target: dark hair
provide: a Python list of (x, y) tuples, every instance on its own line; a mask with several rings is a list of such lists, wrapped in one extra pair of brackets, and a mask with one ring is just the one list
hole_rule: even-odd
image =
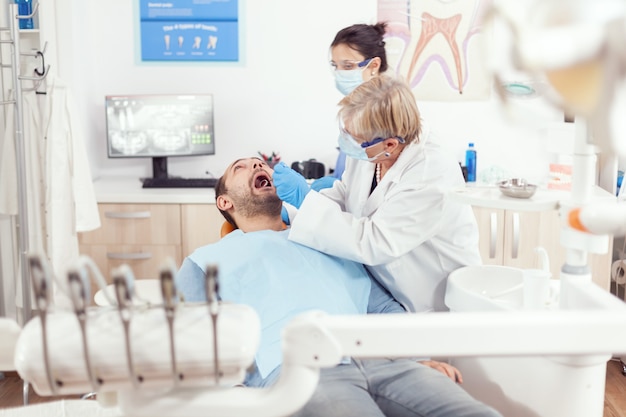
[[(215, 192), (216, 202), (218, 197), (227, 193), (225, 181), (225, 175), (222, 175), (218, 180), (215, 187)], [(233, 218), (229, 213), (218, 208), (218, 209), (222, 215), (233, 227), (238, 228)]]
[(340, 44), (345, 44), (357, 51), (367, 59), (378, 57), (381, 59), (380, 72), (385, 72), (388, 68), (386, 53), (385, 48), (385, 43), (383, 39), (387, 26), (387, 22), (380, 22), (373, 25), (365, 24), (357, 24), (344, 28), (337, 33), (331, 44), (331, 48)]

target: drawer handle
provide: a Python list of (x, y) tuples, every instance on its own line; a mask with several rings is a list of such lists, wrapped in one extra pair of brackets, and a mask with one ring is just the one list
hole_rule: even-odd
[(115, 219), (137, 219), (150, 218), (152, 214), (148, 211), (142, 211), (138, 212), (105, 212), (105, 217)]
[(520, 218), (519, 213), (513, 213), (513, 242), (511, 255), (512, 259), (517, 259), (520, 241)]
[(490, 260), (495, 258), (497, 238), (497, 230), (498, 228), (497, 215), (494, 211), (490, 215), (490, 243), (489, 256)]
[(107, 259), (126, 260), (139, 260), (150, 259), (153, 255), (149, 252), (138, 252), (134, 253), (107, 253)]

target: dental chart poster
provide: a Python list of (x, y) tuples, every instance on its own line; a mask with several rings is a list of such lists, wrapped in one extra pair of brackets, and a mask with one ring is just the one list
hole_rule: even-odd
[(140, 0), (141, 56), (143, 61), (239, 61), (239, 35), (238, 0), (222, 0), (218, 1), (204, 0), (186, 0), (154, 1)]
[(481, 32), (479, 17), (489, 2), (484, 0), (378, 0), (378, 21), (388, 21), (387, 32), (385, 36), (385, 46), (390, 67), (409, 82), (417, 98), (421, 100), (451, 101), (484, 100), (489, 98), (491, 90), (490, 76), (485, 65), (484, 43), (480, 36), (487, 36)]

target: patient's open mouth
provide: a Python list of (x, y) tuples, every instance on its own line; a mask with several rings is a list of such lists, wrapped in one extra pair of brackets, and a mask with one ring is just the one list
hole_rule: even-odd
[(254, 181), (254, 184), (255, 188), (259, 189), (261, 188), (272, 187), (272, 185), (271, 178), (265, 173), (259, 173), (256, 177)]

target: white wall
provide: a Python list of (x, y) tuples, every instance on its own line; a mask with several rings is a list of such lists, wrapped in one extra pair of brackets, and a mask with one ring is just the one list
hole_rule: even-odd
[[(145, 159), (115, 160), (106, 157), (103, 97), (108, 94), (128, 94), (194, 92), (214, 93), (216, 156), (169, 158), (169, 172), (176, 175), (201, 176), (208, 170), (215, 175), (221, 175), (227, 164), (237, 157), (255, 155), (257, 151), (279, 151), (285, 162), (314, 157), (332, 167), (336, 157), (336, 138), (335, 105), (341, 97), (335, 88), (328, 62), (328, 47), (337, 30), (354, 23), (374, 23), (376, 19), (376, 0), (356, 0), (301, 2), (290, 0), (240, 0), (241, 20), (241, 63), (141, 63), (138, 47), (138, 2), (126, 0), (87, 1), (57, 0), (58, 73), (73, 89), (80, 106), (94, 175), (148, 175), (151, 171), (150, 161)], [(425, 118), (438, 133), (443, 143), (461, 160), (468, 142), (475, 141), (479, 151), (479, 172), (493, 165), (505, 167), (511, 174), (540, 179), (547, 173), (547, 162), (553, 157), (546, 153), (545, 132), (535, 129), (521, 130), (500, 119), (497, 100), (463, 103), (419, 102)], [(559, 112), (541, 110), (542, 117), (559, 121)], [(522, 105), (544, 109), (536, 99)]]

